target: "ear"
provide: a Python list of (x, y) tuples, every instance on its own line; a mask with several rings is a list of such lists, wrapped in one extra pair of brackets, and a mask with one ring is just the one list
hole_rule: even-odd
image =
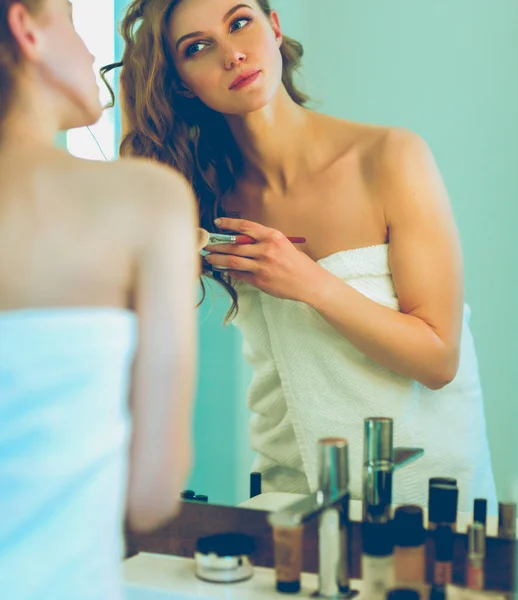
[(275, 10), (270, 11), (270, 21), (277, 43), (278, 47), (282, 46), (283, 38), (278, 12)]
[(195, 94), (182, 82), (180, 82), (180, 84), (178, 88), (177, 93), (183, 97), (191, 99), (196, 98), (196, 94)]
[(9, 9), (7, 17), (9, 27), (24, 57), (29, 60), (37, 60), (39, 53), (40, 45), (39, 29), (35, 20), (24, 5), (16, 1)]

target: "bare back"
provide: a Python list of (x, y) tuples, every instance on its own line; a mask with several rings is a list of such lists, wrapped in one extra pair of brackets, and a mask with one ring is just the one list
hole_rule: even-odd
[(131, 400), (133, 428), (127, 507), (129, 521), (136, 529), (151, 529), (175, 513), (182, 485), (190, 468), (190, 422), (195, 370), (196, 342), (196, 287), (199, 265), (196, 249), (197, 221), (193, 194), (186, 182), (174, 170), (140, 159), (130, 159), (109, 163), (84, 161), (52, 148), (32, 149), (27, 145), (0, 151), (0, 312), (28, 308), (112, 307), (133, 310), (138, 318), (138, 348), (132, 371)]
[(59, 150), (23, 152), (0, 153), (0, 296), (0, 310), (34, 307), (79, 306), (112, 306), (126, 308), (130, 306), (133, 291), (136, 251), (145, 241), (146, 208), (142, 200), (145, 196), (135, 163), (102, 163), (77, 159)]

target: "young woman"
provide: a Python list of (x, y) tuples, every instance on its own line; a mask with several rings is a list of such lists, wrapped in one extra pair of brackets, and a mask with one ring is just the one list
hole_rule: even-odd
[(197, 216), (192, 194), (182, 178), (167, 168), (134, 159), (111, 164), (79, 160), (52, 146), (58, 130), (94, 124), (102, 112), (91, 56), (74, 29), (69, 0), (0, 0), (0, 513), (0, 587), (2, 597), (20, 600), (115, 600), (122, 597), (119, 578), (125, 505), (130, 525), (137, 530), (150, 530), (175, 514), (181, 490), (190, 466), (190, 425), (196, 343), (195, 305), (199, 260), (196, 250)]
[[(255, 369), (248, 400), (252, 412), (251, 442), (259, 457), (254, 468), (262, 472), (265, 491), (307, 492), (316, 487), (316, 441), (323, 436), (343, 436), (349, 440), (352, 496), (360, 499), (363, 427), (365, 417), (393, 417), (396, 445), (424, 447), (425, 456), (396, 475), (393, 501), (427, 504), (427, 478), (438, 475), (458, 478), (461, 510), (470, 510), (474, 496), (486, 497), (493, 512), (496, 502), (476, 356), (468, 324), (470, 312), (463, 306), (462, 261), (458, 235), (445, 187), (426, 143), (411, 131), (355, 123), (319, 114), (304, 107), (306, 98), (294, 85), (293, 72), (300, 62), (302, 47), (282, 34), (278, 16), (266, 0), (133, 0), (121, 26), (126, 41), (121, 78), (125, 133), (120, 154), (148, 157), (178, 168), (195, 187), (203, 228), (250, 234), (258, 243), (242, 246), (213, 246), (204, 269), (226, 285), (234, 301), (232, 313), (245, 338), (245, 355)], [(286, 236), (304, 236), (308, 241), (300, 247), (290, 243)]]

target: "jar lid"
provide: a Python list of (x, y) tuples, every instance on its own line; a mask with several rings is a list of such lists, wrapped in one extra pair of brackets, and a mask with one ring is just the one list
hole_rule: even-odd
[(404, 588), (399, 589), (394, 589), (390, 591), (387, 595), (387, 600), (420, 600), (420, 594), (416, 590)]
[(244, 534), (232, 533), (222, 533), (201, 538), (197, 541), (195, 554), (196, 576), (204, 581), (231, 583), (243, 581), (253, 576), (253, 568), (249, 557), (254, 551), (256, 546), (253, 538)]
[(255, 550), (255, 542), (253, 538), (244, 534), (232, 533), (223, 533), (199, 538), (196, 545), (196, 552), (207, 555), (214, 554), (219, 557), (248, 556), (252, 554)]

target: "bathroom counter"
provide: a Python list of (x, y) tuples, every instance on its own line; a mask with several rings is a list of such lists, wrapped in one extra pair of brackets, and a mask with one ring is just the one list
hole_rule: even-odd
[[(201, 581), (195, 575), (195, 565), (192, 559), (146, 553), (142, 553), (124, 562), (123, 573), (126, 586), (126, 600), (260, 600), (286, 599), (288, 595), (278, 593), (275, 589), (275, 573), (273, 569), (254, 567), (254, 575), (249, 581), (229, 584), (220, 584)], [(294, 596), (300, 598), (310, 598), (318, 586), (318, 575), (303, 573), (301, 580), (301, 593)], [(361, 582), (353, 581), (353, 588), (360, 590)]]

